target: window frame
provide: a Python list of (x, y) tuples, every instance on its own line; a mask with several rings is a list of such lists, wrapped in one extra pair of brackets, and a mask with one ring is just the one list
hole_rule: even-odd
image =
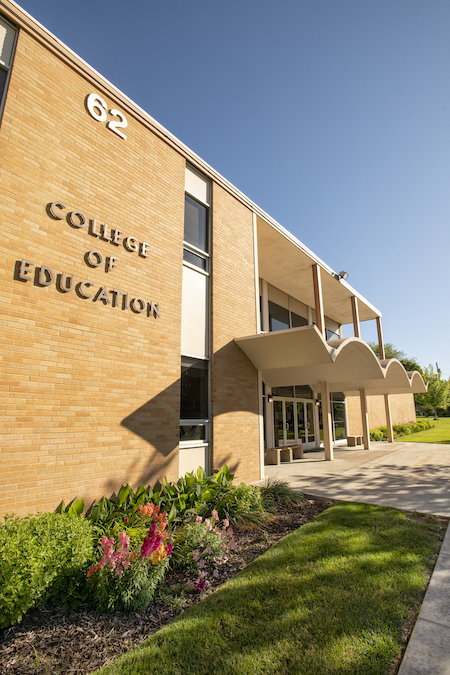
[(0, 12), (0, 19), (12, 29), (15, 33), (11, 51), (11, 57), (9, 65), (0, 59), (0, 69), (6, 73), (5, 84), (4, 82), (3, 90), (0, 95), (0, 125), (1, 125), (6, 99), (14, 61), (19, 32), (19, 27), (15, 25), (2, 14)]

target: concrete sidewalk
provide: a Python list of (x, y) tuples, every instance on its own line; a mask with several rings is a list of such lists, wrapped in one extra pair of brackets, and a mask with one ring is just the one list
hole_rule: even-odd
[[(335, 460), (331, 462), (324, 462), (324, 451), (305, 452), (304, 459), (276, 466), (265, 466), (265, 476), (285, 479), (295, 489), (314, 496), (347, 501), (354, 501), (394, 507), (400, 509), (440, 515), (450, 519), (450, 445), (413, 443), (381, 443), (371, 442), (371, 450), (335, 446), (334, 452)], [(450, 526), (446, 534), (431, 580), (399, 671), (399, 675), (450, 675)]]

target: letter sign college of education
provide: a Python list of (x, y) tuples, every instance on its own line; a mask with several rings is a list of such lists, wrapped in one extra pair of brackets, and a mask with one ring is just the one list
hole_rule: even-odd
[[(16, 262), (16, 278), (23, 282), (33, 281), (38, 287), (45, 287), (54, 284), (59, 292), (66, 294), (74, 291), (79, 298), (131, 311), (136, 314), (144, 313), (148, 317), (158, 318), (160, 314), (160, 304), (140, 297), (130, 297), (130, 293), (114, 288), (109, 288), (105, 285), (100, 287), (88, 279), (76, 280), (74, 275), (69, 275), (64, 272), (55, 273), (53, 269), (43, 264), (39, 266), (28, 260), (23, 259)], [(65, 220), (71, 228), (78, 230), (84, 229), (87, 234), (109, 243), (115, 247), (122, 247), (126, 252), (134, 254), (146, 260), (150, 254), (150, 245), (132, 235), (127, 235), (119, 229), (110, 229), (106, 223), (98, 223), (96, 218), (88, 219), (81, 211), (73, 210), (65, 213), (67, 208), (65, 204), (59, 201), (54, 201), (47, 205), (47, 213), (55, 220)], [(84, 257), (84, 262), (91, 268), (104, 267), (105, 274), (118, 267), (119, 259), (114, 255), (105, 256), (100, 250), (88, 250)]]

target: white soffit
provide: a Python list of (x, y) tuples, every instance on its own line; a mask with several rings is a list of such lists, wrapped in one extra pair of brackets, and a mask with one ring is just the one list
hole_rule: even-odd
[(291, 235), (287, 236), (281, 229), (277, 229), (271, 224), (258, 217), (258, 257), (260, 277), (264, 279), (270, 284), (314, 308), (314, 292), (312, 276), (312, 265), (318, 263), (322, 270), (322, 283), (324, 311), (329, 318), (340, 324), (351, 323), (352, 319), (351, 296), (357, 296), (359, 303), (359, 315), (361, 321), (374, 319), (382, 314), (345, 281), (336, 279), (332, 270)]
[(400, 362), (395, 359), (380, 362), (370, 347), (362, 339), (350, 338), (326, 342), (315, 325), (234, 339), (260, 373), (268, 386), (308, 385), (318, 390), (321, 382), (328, 382), (332, 391), (342, 391), (348, 395), (358, 393), (360, 389), (365, 389), (367, 394), (421, 393), (426, 391), (426, 386), (418, 372), (410, 373), (406, 371)]

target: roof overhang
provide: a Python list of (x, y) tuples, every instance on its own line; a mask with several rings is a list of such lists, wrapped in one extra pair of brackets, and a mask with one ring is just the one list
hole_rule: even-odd
[(367, 395), (409, 393), (425, 393), (427, 388), (419, 372), (408, 372), (397, 359), (380, 361), (368, 344), (358, 338), (349, 338), (327, 342), (315, 325), (249, 336), (235, 339), (237, 344), (261, 373), (263, 379), (268, 386), (309, 385), (318, 392), (321, 382), (328, 382), (331, 391), (341, 391), (348, 395), (357, 395), (361, 389), (365, 389)]
[(311, 307), (315, 307), (314, 290), (312, 276), (312, 264), (318, 264), (322, 271), (321, 275), (323, 299), (325, 314), (331, 319), (340, 324), (347, 324), (353, 321), (351, 297), (358, 297), (359, 317), (361, 321), (375, 319), (381, 316), (381, 312), (370, 303), (343, 279), (338, 279), (334, 271), (289, 232), (276, 223), (266, 221), (258, 215), (257, 221), (258, 243), (258, 258), (259, 276), (273, 286), (298, 299)]

